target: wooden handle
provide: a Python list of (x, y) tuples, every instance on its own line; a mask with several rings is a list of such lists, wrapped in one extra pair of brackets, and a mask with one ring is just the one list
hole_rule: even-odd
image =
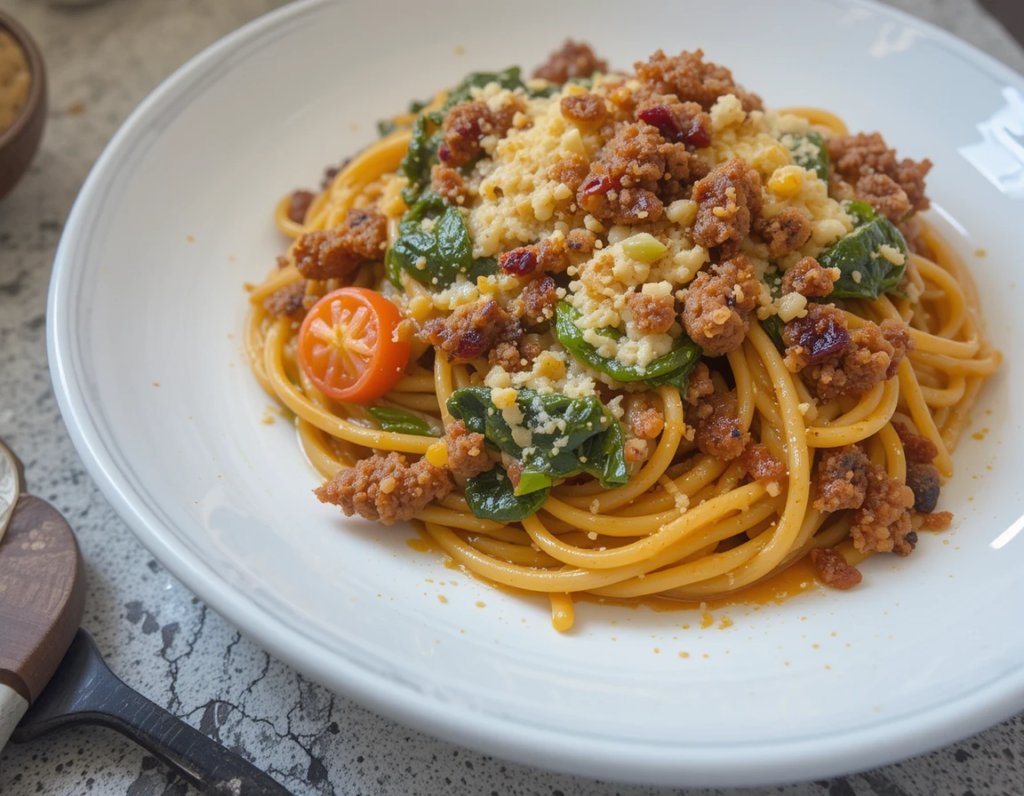
[(23, 495), (18, 501), (5, 536), (0, 544), (0, 682), (17, 692), (31, 705), (45, 688), (68, 648), (81, 621), (84, 607), (85, 589), (84, 566), (72, 530), (58, 512), (43, 500)]

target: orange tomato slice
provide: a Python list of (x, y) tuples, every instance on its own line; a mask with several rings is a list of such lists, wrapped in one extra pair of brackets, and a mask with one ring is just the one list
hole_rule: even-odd
[(345, 287), (326, 295), (311, 308), (301, 325), (298, 341), (298, 356), (300, 364), (307, 376), (323, 394), (337, 401), (364, 404), (371, 403), (392, 389), (404, 373), (410, 353), (409, 343), (394, 340), (395, 329), (403, 319), (400, 311), (390, 300), (373, 290), (356, 287)]

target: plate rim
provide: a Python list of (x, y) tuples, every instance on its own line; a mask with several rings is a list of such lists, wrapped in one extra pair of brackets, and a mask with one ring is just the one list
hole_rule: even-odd
[[(47, 301), (47, 349), (54, 392), (71, 441), (106, 500), (139, 540), (175, 578), (250, 639), (292, 667), (363, 706), (430, 735), (528, 765), (579, 775), (640, 784), (730, 787), (782, 783), (834, 775), (895, 762), (952, 743), (1024, 710), (1024, 659), (1017, 667), (952, 699), (941, 700), (894, 719), (887, 719), (850, 731), (776, 741), (721, 744), (653, 744), (647, 741), (586, 737), (559, 732), (451, 702), (442, 703), (434, 697), (372, 671), (350, 657), (343, 658), (264, 610), (196, 555), (158, 518), (160, 513), (104, 443), (104, 430), (92, 417), (72, 322), (79, 311), (74, 301), (85, 270), (73, 264), (79, 238), (89, 239), (104, 205), (103, 198), (125, 158), (145, 140), (148, 123), (212, 76), (219, 64), (258, 42), (267, 32), (335, 4), (334, 0), (299, 0), (258, 17), (208, 46), (163, 80), (124, 121), (93, 166), (72, 207), (54, 261)], [(839, 8), (864, 8), (927, 33), (934, 42), (988, 75), (1024, 89), (1024, 77), (990, 55), (929, 22), (873, 0), (815, 0)], [(737, 766), (737, 750), (743, 750), (743, 765)]]

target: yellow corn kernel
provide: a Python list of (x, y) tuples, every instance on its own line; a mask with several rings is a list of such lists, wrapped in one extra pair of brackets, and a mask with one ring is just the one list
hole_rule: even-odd
[(438, 442), (428, 448), (425, 454), (426, 460), (432, 465), (436, 467), (443, 467), (447, 465), (448, 461), (448, 451), (445, 442)]
[(775, 170), (768, 182), (768, 190), (781, 198), (792, 198), (798, 195), (802, 188), (802, 169), (794, 166), (785, 166)]

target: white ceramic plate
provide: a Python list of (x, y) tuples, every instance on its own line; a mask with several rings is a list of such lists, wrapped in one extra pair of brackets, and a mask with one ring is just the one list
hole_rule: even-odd
[[(621, 13), (622, 3), (588, 2), (585, 10), (543, 0), (492, 6), (461, 0), (406, 5), (390, 1), (371, 3), (302, 2), (264, 18), (214, 45), (171, 78), (134, 113), (96, 165), (69, 219), (54, 271), (48, 316), (51, 364), (61, 408), (77, 447), (113, 506), (168, 569), (250, 637), (306, 674), (399, 721), (495, 755), (591, 776), (661, 784), (736, 785), (819, 777), (893, 761), (961, 738), (1024, 708), (1023, 568), (1024, 497), (1014, 459), (1024, 437), (1008, 397), (1020, 391), (1024, 324), (1012, 321), (1024, 291), (1019, 265), (1024, 161), (998, 119), (1021, 125), (1023, 78), (942, 32), (893, 11), (860, 2), (799, 0), (780, 7), (755, 0), (692, 4), (655, 0), (639, 15)], [(347, 520), (309, 495), (318, 480), (302, 457), (287, 423), (263, 424), (269, 402), (249, 375), (241, 347), (245, 281), (259, 280), (284, 244), (271, 224), (271, 208), (283, 192), (318, 181), (321, 169), (374, 139), (374, 123), (473, 70), (539, 63), (567, 34), (589, 41), (615, 65), (626, 66), (656, 50), (703, 49), (772, 105), (817, 105), (837, 110), (857, 129), (882, 130), (904, 156), (933, 158), (931, 215), (974, 264), (990, 330), (1007, 356), (1003, 370), (986, 390), (971, 431), (956, 454), (957, 474), (942, 499), (957, 517), (953, 532), (926, 537), (909, 559), (880, 556), (865, 565), (865, 584), (850, 593), (812, 593), (760, 611), (731, 609), (732, 627), (700, 629), (699, 615), (580, 605), (575, 631), (562, 637), (551, 629), (546, 600), (520, 600), (486, 588), (406, 544), (412, 532)]]

